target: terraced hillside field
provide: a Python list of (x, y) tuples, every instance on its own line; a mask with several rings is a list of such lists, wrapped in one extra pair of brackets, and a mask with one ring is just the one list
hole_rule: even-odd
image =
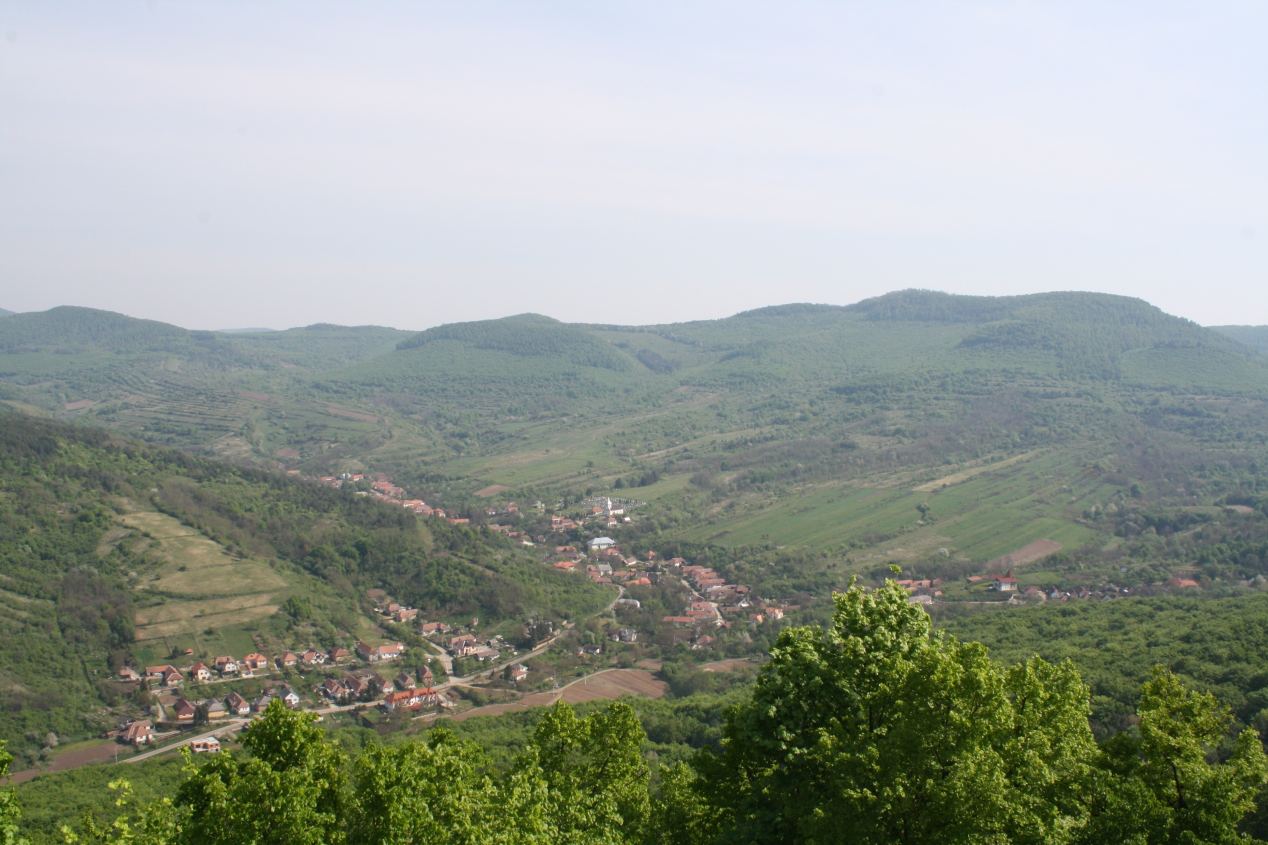
[(138, 548), (152, 564), (135, 578), (137, 594), (136, 639), (142, 645), (152, 640), (162, 640), (170, 649), (209, 628), (223, 629), (271, 616), (290, 593), (291, 584), (263, 562), (237, 557), (198, 531), (164, 514), (153, 512), (136, 512), (121, 517), (121, 522), (150, 541), (148, 548)]

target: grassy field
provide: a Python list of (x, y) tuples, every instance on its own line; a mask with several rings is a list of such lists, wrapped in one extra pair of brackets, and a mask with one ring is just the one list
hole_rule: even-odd
[(687, 540), (741, 545), (772, 543), (820, 550), (859, 540), (870, 548), (852, 555), (856, 561), (920, 558), (945, 547), (953, 559), (986, 560), (1013, 552), (1036, 540), (1048, 539), (1065, 546), (1077, 546), (1098, 536), (1098, 532), (1079, 523), (1079, 517), (1088, 504), (1113, 492), (1088, 475), (1086, 451), (1076, 449), (1024, 455), (945, 476), (932, 490), (928, 484), (892, 487), (815, 485), (780, 496), (768, 505), (755, 505), (743, 511), (721, 514), (683, 533)]
[(239, 558), (195, 529), (161, 513), (140, 511), (120, 517), (122, 523), (140, 533), (151, 544), (144, 550), (149, 567), (137, 573), (135, 589), (139, 595), (136, 618), (138, 643), (145, 648), (147, 641), (160, 640), (172, 647), (196, 639), (199, 633), (208, 629), (225, 629), (269, 617), (290, 593), (291, 584), (263, 562)]

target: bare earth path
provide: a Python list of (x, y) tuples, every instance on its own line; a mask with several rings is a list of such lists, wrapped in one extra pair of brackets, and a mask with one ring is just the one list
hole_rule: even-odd
[(570, 704), (599, 699), (614, 700), (625, 695), (633, 695), (656, 699), (663, 696), (667, 685), (653, 676), (650, 672), (640, 669), (606, 669), (573, 681), (557, 690), (530, 694), (517, 701), (476, 708), (453, 717), (458, 722), (479, 716), (496, 715), (541, 706), (549, 706), (561, 699)]

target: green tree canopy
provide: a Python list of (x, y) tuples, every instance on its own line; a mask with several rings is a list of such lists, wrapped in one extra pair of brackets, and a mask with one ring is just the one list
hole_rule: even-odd
[(1087, 692), (1072, 665), (1054, 666), (1036, 658), (1007, 671), (989, 660), (983, 646), (931, 635), (929, 619), (893, 581), (875, 592), (854, 587), (835, 597), (836, 609), (830, 630), (807, 627), (783, 632), (749, 702), (731, 715), (721, 756), (702, 760), (707, 794), (735, 823), (726, 840), (741, 842), (837, 842), (845, 830), (855, 843), (1057, 842), (1083, 824), (1086, 812), (1079, 798), (1095, 747), (1087, 723)]

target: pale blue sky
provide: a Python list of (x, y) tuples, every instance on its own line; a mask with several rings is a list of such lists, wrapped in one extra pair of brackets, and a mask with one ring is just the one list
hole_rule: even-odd
[(536, 310), (565, 320), (636, 323), (708, 318), (789, 300), (843, 303), (909, 286), (987, 295), (1081, 288), (1138, 296), (1202, 323), (1268, 323), (1268, 3), (616, 3), (8, 2), (0, 5), (0, 307), (23, 311), (75, 303), (202, 328), (376, 323), (411, 328)]

